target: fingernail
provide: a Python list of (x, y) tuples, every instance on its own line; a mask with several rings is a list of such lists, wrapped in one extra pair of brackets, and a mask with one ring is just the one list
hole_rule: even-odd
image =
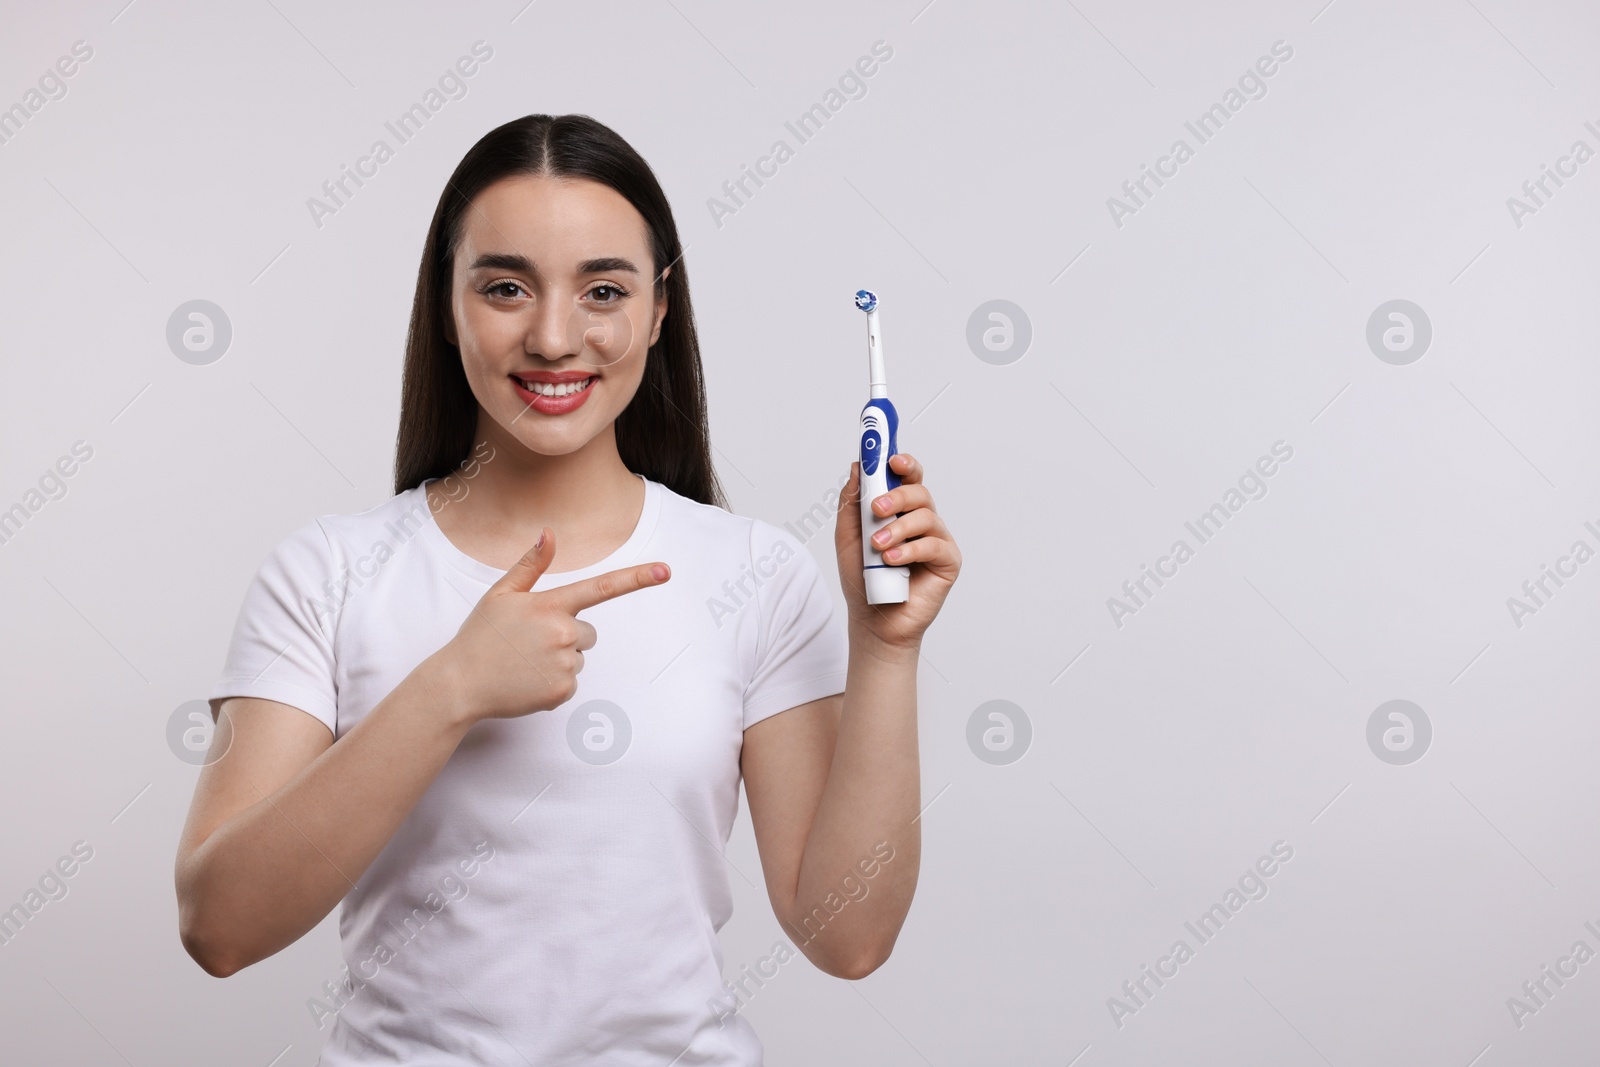
[(888, 560), (898, 559), (902, 553), (902, 549), (898, 546), (884, 552), (883, 557)]
[(537, 541), (534, 547), (535, 551), (541, 549), (545, 541), (545, 532), (541, 528), (541, 532)]
[(873, 503), (874, 507), (880, 510), (887, 509), (892, 502), (891, 495), (885, 494), (875, 499)]
[(877, 544), (882, 545), (888, 542), (889, 538), (889, 530), (886, 528), (872, 535), (872, 541)]
[(666, 580), (668, 574), (668, 568), (664, 565), (660, 564), (656, 564), (651, 567), (651, 573), (654, 579), (658, 581)]

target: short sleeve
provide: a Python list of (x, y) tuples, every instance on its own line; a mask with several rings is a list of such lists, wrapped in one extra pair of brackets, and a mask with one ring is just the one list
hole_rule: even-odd
[(337, 707), (333, 634), (337, 619), (341, 588), (336, 583), (332, 548), (319, 522), (313, 520), (283, 539), (263, 561), (248, 586), (233, 631), (220, 679), (208, 695), (211, 701), (234, 696), (265, 698), (296, 707), (319, 719), (336, 736)]
[(755, 671), (744, 692), (744, 729), (780, 711), (844, 691), (848, 664), (848, 646), (845, 633), (835, 616), (833, 601), (822, 572), (808, 550), (786, 531), (760, 520), (752, 520), (750, 548), (759, 612)]

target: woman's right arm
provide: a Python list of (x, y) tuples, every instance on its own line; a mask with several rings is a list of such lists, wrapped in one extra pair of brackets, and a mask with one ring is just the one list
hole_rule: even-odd
[(317, 925), (350, 890), (433, 782), (474, 720), (457, 696), (466, 688), (453, 683), (443, 649), (423, 662), (336, 743), (324, 724), (299, 709), (267, 699), (235, 696), (224, 701), (211, 745), (226, 754), (202, 769), (179, 848), (175, 873), (182, 945), (207, 973), (222, 978), (277, 952)]
[(554, 535), (546, 528), (539, 542), (485, 593), (452, 640), (417, 666), (336, 743), (325, 724), (296, 707), (256, 697), (225, 698), (211, 746), (224, 754), (203, 767), (179, 847), (175, 871), (181, 943), (206, 972), (222, 978), (281, 950), (315, 927), (352, 888), (435, 780), (470, 727), (480, 719), (517, 717), (559, 706), (574, 697), (585, 650), (596, 644), (595, 628), (575, 615), (588, 607), (668, 580), (668, 568), (652, 575), (653, 564), (637, 565), (534, 594), (530, 589), (554, 557)]

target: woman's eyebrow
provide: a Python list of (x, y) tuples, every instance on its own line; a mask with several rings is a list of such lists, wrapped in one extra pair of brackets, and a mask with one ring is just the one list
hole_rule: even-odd
[(468, 270), (487, 269), (507, 270), (536, 276), (539, 272), (532, 262), (525, 256), (518, 253), (482, 253), (469, 266)]
[(620, 257), (605, 257), (584, 261), (579, 266), (579, 274), (591, 274), (621, 272), (629, 272), (637, 275), (641, 272), (631, 261)]
[[(491, 253), (480, 254), (470, 265), (469, 270), (486, 269), (508, 270), (536, 276), (540, 273), (531, 260), (519, 253)], [(577, 273), (588, 274), (627, 272), (637, 275), (642, 272), (630, 261), (621, 257), (601, 257), (580, 262)]]

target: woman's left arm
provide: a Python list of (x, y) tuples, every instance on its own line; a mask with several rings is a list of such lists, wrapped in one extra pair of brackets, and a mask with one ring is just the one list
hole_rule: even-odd
[(903, 482), (873, 508), (878, 516), (903, 513), (882, 531), (886, 563), (912, 565), (909, 599), (903, 604), (867, 605), (862, 587), (858, 462), (838, 504), (835, 542), (849, 616), (849, 652), (846, 691), (767, 717), (745, 731), (741, 767), (769, 896), (794, 945), (822, 970), (837, 977), (858, 980), (887, 960), (909, 909), (920, 865), (920, 771), (917, 729), (916, 671), (923, 634), (938, 612), (961, 567), (961, 555), (923, 483), (923, 467), (910, 454), (898, 453), (889, 462)]

